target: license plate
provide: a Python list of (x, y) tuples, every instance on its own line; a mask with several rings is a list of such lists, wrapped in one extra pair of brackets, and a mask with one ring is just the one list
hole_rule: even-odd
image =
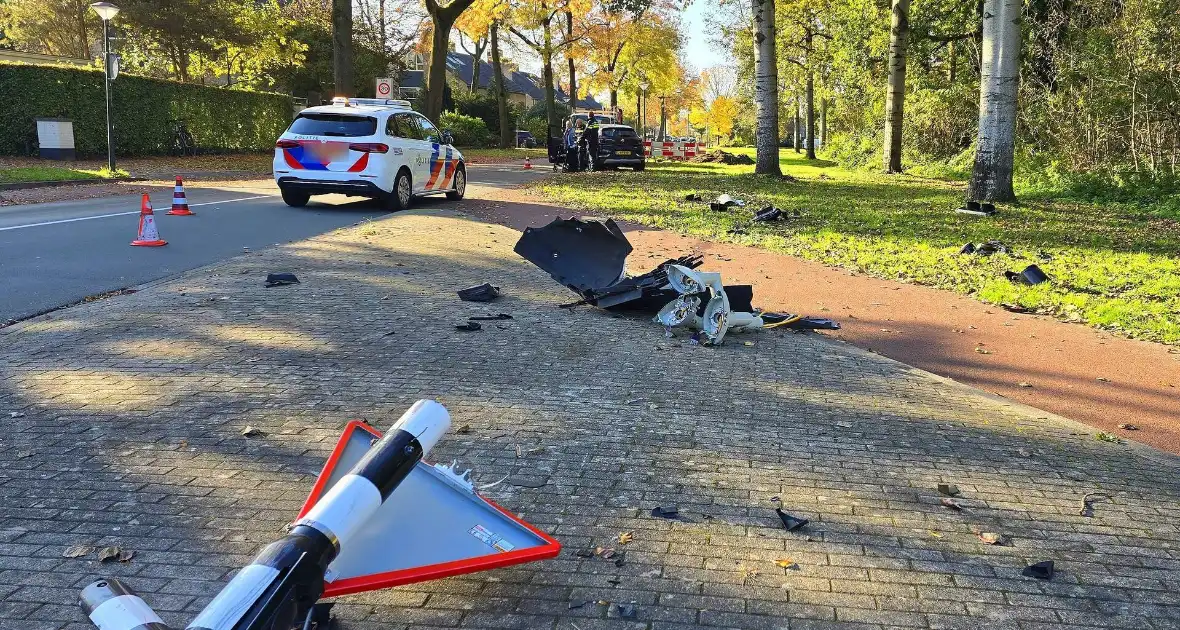
[(624, 156), (628, 156), (632, 155), (632, 151), (615, 151), (616, 155)]

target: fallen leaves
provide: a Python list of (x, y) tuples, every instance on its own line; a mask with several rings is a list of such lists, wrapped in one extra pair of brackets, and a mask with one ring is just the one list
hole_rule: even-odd
[(1130, 431), (1134, 431), (1139, 430), (1139, 427), (1136, 425), (1128, 423), (1123, 423), (1118, 425), (1119, 429)]
[(783, 558), (775, 560), (775, 564), (781, 568), (785, 570), (790, 569), (797, 569), (798, 567), (797, 563), (791, 558)]
[(976, 353), (987, 355), (991, 354), (991, 351), (982, 347), (976, 347), (975, 350)]
[(248, 425), (241, 430), (241, 435), (247, 437), (262, 437), (266, 435), (266, 433), (260, 429), (249, 425)]
[(1017, 383), (1018, 387), (1025, 388), (1031, 388), (1034, 386), (1029, 383), (1024, 381)]
[(68, 548), (63, 552), (62, 557), (69, 558), (76, 558), (85, 556), (91, 553), (96, 549), (92, 546), (82, 545), (75, 545)]
[(623, 532), (618, 535), (617, 540), (619, 544), (624, 545), (629, 543), (633, 541), (634, 537), (634, 532)]
[(1001, 544), (1003, 540), (1003, 536), (1000, 534), (992, 532), (982, 532), (978, 534), (978, 538), (984, 543), (990, 545), (997, 545)]
[(940, 502), (942, 506), (955, 511), (962, 511), (963, 507), (958, 502), (951, 498), (942, 498)]
[(1122, 439), (1114, 435), (1104, 432), (1100, 432), (1094, 435), (1096, 440), (1111, 443), (1122, 444)]
[(110, 546), (102, 549), (99, 553), (98, 558), (100, 562), (104, 563), (116, 561), (124, 563), (128, 562), (135, 556), (135, 552), (131, 550), (125, 550), (117, 546)]

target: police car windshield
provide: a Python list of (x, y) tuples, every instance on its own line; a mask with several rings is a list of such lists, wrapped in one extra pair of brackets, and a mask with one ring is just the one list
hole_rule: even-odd
[(376, 132), (377, 124), (376, 118), (341, 114), (313, 113), (299, 115), (292, 124), (289, 132), (302, 135), (351, 137), (371, 136)]

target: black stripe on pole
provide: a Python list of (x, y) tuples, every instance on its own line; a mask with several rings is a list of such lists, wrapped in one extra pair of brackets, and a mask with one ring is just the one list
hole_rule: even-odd
[(423, 453), (422, 446), (415, 436), (408, 432), (400, 429), (388, 434), (369, 450), (361, 460), (352, 468), (351, 473), (365, 478), (376, 486), (384, 501), (409, 473), (421, 458)]

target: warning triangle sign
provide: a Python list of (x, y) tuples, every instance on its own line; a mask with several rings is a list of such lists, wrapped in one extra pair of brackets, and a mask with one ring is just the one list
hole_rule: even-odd
[[(471, 483), (447, 467), (420, 462), (401, 484), (382, 504), (376, 513), (329, 567), (323, 597), (330, 597), (425, 581), (555, 557), (562, 547), (556, 540), (474, 492)], [(320, 474), (299, 515), (301, 519), (337, 481), (349, 472), (382, 433), (361, 422), (355, 420), (348, 425)]]

